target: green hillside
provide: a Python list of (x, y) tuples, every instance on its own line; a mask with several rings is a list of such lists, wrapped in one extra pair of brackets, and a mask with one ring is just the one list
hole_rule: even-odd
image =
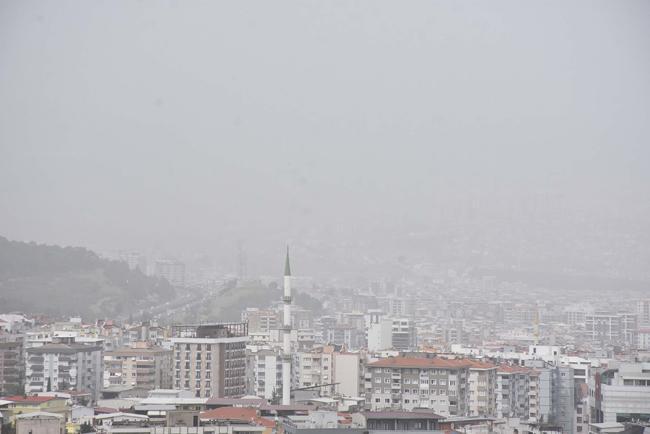
[(52, 315), (80, 315), (86, 318), (124, 316), (136, 311), (139, 307), (162, 302), (174, 296), (174, 290), (167, 281), (146, 276), (137, 270), (130, 270), (125, 263), (103, 259), (91, 251), (84, 248), (50, 246), (12, 241), (0, 236), (0, 312), (19, 311)]

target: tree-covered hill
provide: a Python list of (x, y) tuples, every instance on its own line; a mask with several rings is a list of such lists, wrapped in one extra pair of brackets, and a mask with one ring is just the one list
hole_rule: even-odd
[(166, 280), (149, 277), (136, 270), (130, 270), (125, 263), (103, 259), (91, 251), (84, 248), (51, 246), (12, 241), (0, 236), (0, 312), (17, 311), (55, 315), (80, 315), (87, 318), (127, 315), (142, 306), (162, 302), (174, 296), (174, 290)]

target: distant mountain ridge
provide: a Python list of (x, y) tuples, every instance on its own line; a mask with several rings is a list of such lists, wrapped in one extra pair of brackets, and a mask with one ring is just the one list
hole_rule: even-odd
[(155, 304), (174, 297), (174, 288), (165, 280), (147, 276), (136, 270), (129, 269), (126, 263), (102, 259), (96, 253), (81, 247), (63, 247), (13, 241), (0, 236), (0, 312), (19, 311), (52, 315), (78, 315), (90, 318), (124, 316), (134, 312), (141, 306)]

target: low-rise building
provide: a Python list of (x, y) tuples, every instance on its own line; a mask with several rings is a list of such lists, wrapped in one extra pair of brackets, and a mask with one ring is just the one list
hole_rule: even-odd
[(60, 414), (45, 412), (34, 412), (16, 416), (16, 434), (63, 434), (65, 427), (65, 418)]

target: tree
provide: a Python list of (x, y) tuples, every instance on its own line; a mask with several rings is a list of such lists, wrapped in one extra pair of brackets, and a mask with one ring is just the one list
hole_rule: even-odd
[(84, 423), (80, 425), (80, 433), (90, 433), (94, 432), (94, 430), (91, 424), (87, 422), (84, 422)]

